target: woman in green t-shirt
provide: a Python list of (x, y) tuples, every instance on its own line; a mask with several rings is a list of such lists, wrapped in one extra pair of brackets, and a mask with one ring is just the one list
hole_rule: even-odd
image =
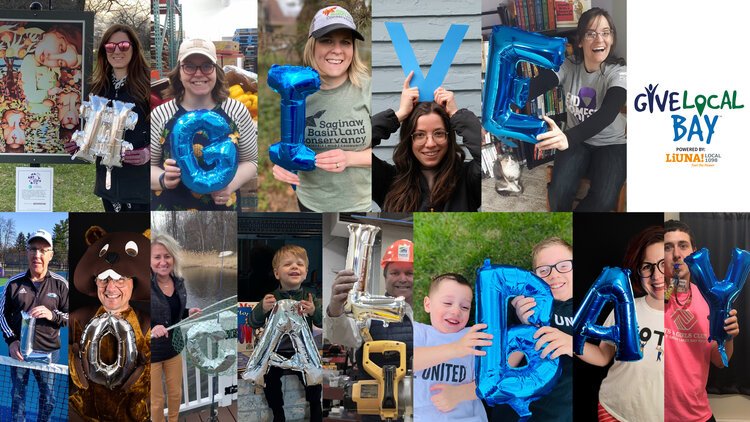
[(367, 67), (358, 55), (357, 40), (364, 41), (364, 37), (357, 30), (351, 14), (340, 6), (330, 6), (318, 11), (311, 22), (308, 39), (303, 53), (303, 64), (315, 69), (321, 76), (321, 90), (309, 96), (306, 103), (305, 144), (316, 152), (316, 170), (295, 174), (275, 164), (272, 173), (276, 179), (297, 186), (296, 191), (300, 211), (327, 212), (368, 211), (371, 207), (371, 188), (370, 81)]

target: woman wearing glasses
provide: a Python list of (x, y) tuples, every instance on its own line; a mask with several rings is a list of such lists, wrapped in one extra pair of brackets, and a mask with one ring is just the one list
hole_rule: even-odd
[[(664, 420), (664, 344), (663, 340), (664, 326), (664, 228), (660, 226), (651, 226), (637, 234), (629, 241), (624, 260), (624, 267), (630, 269), (631, 284), (636, 295), (642, 295), (634, 300), (643, 359), (631, 362), (614, 361), (600, 387), (598, 411), (599, 421), (607, 422), (626, 421), (636, 421), (655, 422)], [(580, 358), (587, 363), (603, 367), (612, 362), (616, 349), (615, 345), (603, 340), (598, 347), (588, 342)], [(612, 311), (602, 326), (610, 326), (615, 324), (615, 315)]]
[[(225, 85), (225, 75), (222, 69), (216, 65), (216, 51), (213, 43), (202, 39), (190, 39), (182, 42), (178, 56), (179, 64), (168, 74), (170, 85), (166, 94), (173, 99), (152, 110), (151, 139), (151, 188), (153, 192), (151, 204), (153, 210), (218, 210), (233, 211), (238, 208), (240, 187), (257, 175), (257, 132), (255, 124), (245, 106), (241, 103), (228, 97), (228, 91)], [(175, 140), (172, 134), (175, 125), (180, 117), (193, 110), (210, 110), (220, 115), (230, 126), (230, 137), (237, 146), (239, 166), (233, 178), (226, 187), (207, 194), (192, 193), (181, 181), (181, 170), (172, 156), (172, 144), (176, 142), (192, 142), (194, 153), (199, 164), (203, 165), (203, 148), (209, 146), (211, 142), (200, 130), (193, 140)]]
[(529, 98), (533, 98), (560, 84), (565, 94), (565, 110), (567, 117), (567, 128), (563, 132), (551, 118), (543, 117), (550, 127), (549, 131), (538, 136), (537, 152), (556, 149), (552, 179), (548, 189), (549, 204), (552, 211), (571, 211), (574, 198), (580, 181), (587, 173), (592, 183), (588, 194), (577, 206), (576, 211), (610, 211), (615, 209), (619, 192), (626, 178), (626, 117), (619, 112), (626, 103), (626, 68), (624, 59), (615, 56), (616, 34), (615, 26), (608, 12), (596, 7), (584, 13), (579, 20), (576, 37), (578, 41), (574, 46), (574, 56), (565, 61), (558, 72), (543, 70), (532, 81)]
[[(453, 93), (441, 87), (435, 90), (433, 102), (417, 102), (419, 95), (418, 89), (408, 87), (413, 72), (405, 79), (398, 111), (387, 110), (372, 117), (373, 145), (377, 145), (400, 128), (400, 140), (393, 154), (393, 164), (387, 163), (373, 154), (373, 199), (385, 212), (446, 211), (477, 211), (481, 202), (481, 156), (480, 152), (481, 126), (479, 119), (468, 109), (458, 109)], [(465, 162), (465, 153), (456, 141), (456, 135), (461, 136), (472, 157), (471, 161)]]
[[(149, 101), (149, 80), (148, 69), (137, 34), (129, 26), (117, 24), (107, 29), (103, 35), (97, 50), (96, 63), (91, 81), (91, 94), (114, 100), (135, 104), (133, 111), (139, 116), (135, 128), (124, 132), (123, 140), (133, 144), (133, 149), (124, 152), (122, 158), (123, 167), (113, 167), (108, 180), (106, 167), (100, 164), (101, 158), (97, 156), (96, 177), (94, 193), (101, 198), (106, 212), (149, 211), (149, 194), (147, 186), (149, 176), (148, 119)], [(73, 140), (64, 145), (66, 152), (73, 154), (79, 149)]]
[[(550, 320), (550, 325), (539, 328), (534, 335), (543, 358), (560, 358), (561, 374), (553, 389), (546, 395), (531, 403), (530, 407), (534, 420), (543, 421), (572, 422), (572, 391), (573, 387), (572, 372), (573, 267), (573, 247), (566, 241), (558, 237), (550, 237), (536, 244), (532, 250), (532, 262), (533, 272), (550, 286), (554, 300)], [(528, 324), (528, 319), (535, 311), (536, 302), (533, 297), (516, 296), (511, 302), (520, 323)], [(507, 404), (492, 408), (492, 421), (518, 420), (518, 416)], [(515, 351), (509, 358), (509, 366), (519, 366), (524, 354)]]

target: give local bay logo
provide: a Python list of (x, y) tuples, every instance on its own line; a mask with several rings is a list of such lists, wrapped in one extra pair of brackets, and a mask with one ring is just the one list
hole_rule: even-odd
[(711, 151), (711, 144), (717, 131), (722, 114), (716, 114), (721, 110), (732, 110), (744, 108), (744, 104), (739, 103), (737, 90), (731, 90), (706, 94), (700, 93), (696, 94), (687, 90), (682, 91), (658, 90), (659, 84), (650, 84), (644, 88), (645, 91), (635, 96), (634, 107), (636, 112), (661, 113), (667, 112), (671, 113), (671, 123), (673, 131), (673, 142), (670, 148), (664, 152), (665, 162), (671, 165), (677, 165), (684, 163), (692, 167), (713, 167), (718, 164), (722, 155)]

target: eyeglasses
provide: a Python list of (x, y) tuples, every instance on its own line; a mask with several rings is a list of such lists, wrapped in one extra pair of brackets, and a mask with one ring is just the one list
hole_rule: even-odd
[(411, 135), (413, 142), (420, 143), (420, 144), (426, 142), (428, 136), (431, 136), (433, 140), (437, 143), (441, 143), (446, 141), (448, 136), (448, 132), (444, 130), (436, 130), (430, 134), (423, 132), (416, 132)]
[(122, 42), (114, 43), (110, 42), (105, 44), (104, 46), (107, 53), (114, 53), (115, 49), (118, 48), (122, 52), (126, 52), (130, 49), (131, 45), (131, 41), (120, 41)]
[(565, 260), (557, 263), (553, 265), (547, 265), (539, 266), (534, 269), (534, 273), (541, 278), (549, 276), (554, 268), (560, 273), (567, 273), (572, 271), (573, 267), (572, 260)]
[(27, 250), (31, 255), (35, 255), (39, 253), (43, 255), (52, 252), (53, 248), (44, 248), (28, 247)]
[(665, 262), (663, 258), (656, 263), (644, 262), (638, 267), (638, 273), (641, 277), (646, 278), (651, 277), (654, 273), (654, 268), (657, 268), (663, 275), (665, 268)]
[(215, 69), (215, 64), (207, 62), (200, 65), (190, 64), (191, 63), (182, 64), (181, 67), (184, 73), (188, 75), (194, 75), (199, 68), (203, 75), (208, 75), (213, 73)]
[(96, 283), (98, 287), (102, 288), (106, 288), (110, 281), (113, 283), (116, 288), (120, 288), (124, 287), (126, 282), (130, 278), (126, 278), (114, 279), (110, 278), (102, 279), (96, 278)]
[(601, 36), (605, 40), (610, 38), (613, 32), (609, 30), (606, 30), (601, 32), (593, 31), (587, 31), (584, 35), (585, 39), (591, 41), (596, 39), (597, 35)]

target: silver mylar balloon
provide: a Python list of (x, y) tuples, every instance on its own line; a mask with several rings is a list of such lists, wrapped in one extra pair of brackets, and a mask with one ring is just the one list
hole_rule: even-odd
[(503, 196), (520, 196), (523, 192), (523, 187), (520, 182), (521, 172), (521, 164), (514, 158), (512, 154), (505, 153), (498, 156), (494, 164), (495, 182), (495, 189), (497, 193)]
[(88, 101), (83, 101), (80, 107), (80, 116), (86, 120), (82, 130), (77, 130), (70, 139), (78, 145), (79, 149), (72, 157), (72, 159), (79, 158), (89, 162), (95, 162), (95, 154), (91, 151), (100, 136), (101, 129), (107, 113), (107, 106), (109, 99), (91, 95)]
[(372, 248), (380, 228), (375, 226), (358, 224), (348, 224), (350, 234), (346, 262), (346, 268), (352, 269), (358, 280), (349, 292), (345, 306), (345, 312), (354, 319), (358, 326), (365, 336), (367, 340), (371, 340), (366, 331), (367, 321), (372, 319), (381, 321), (385, 327), (390, 322), (400, 322), (403, 318), (405, 307), (405, 299), (401, 296), (396, 298), (388, 296), (376, 295), (373, 289), (371, 274)]
[[(135, 333), (133, 328), (128, 321), (114, 314), (105, 312), (92, 319), (85, 327), (80, 342), (80, 350), (83, 369), (85, 375), (90, 381), (108, 387), (111, 391), (124, 384), (136, 367), (138, 352)], [(117, 347), (116, 361), (111, 364), (105, 364), (100, 357), (100, 348), (102, 339), (109, 334), (115, 338)]]
[[(236, 344), (232, 343), (232, 347), (227, 347), (224, 340), (227, 338), (225, 329), (215, 319), (198, 323), (192, 326), (187, 332), (186, 352), (189, 359), (196, 367), (205, 372), (212, 374), (220, 374), (232, 369), (236, 361)], [(216, 357), (212, 358), (208, 355), (207, 346), (209, 342), (213, 343), (218, 349)]]
[[(310, 329), (306, 321), (306, 317), (301, 314), (298, 300), (284, 299), (276, 302), (266, 323), (260, 340), (254, 349), (242, 378), (251, 381), (257, 385), (265, 386), (264, 377), (270, 365), (281, 368), (302, 372), (307, 386), (320, 384), (322, 380), (322, 363)], [(275, 351), (284, 335), (288, 335), (291, 340), (295, 350), (295, 355), (289, 358), (278, 355)]]
[(107, 119), (109, 123), (109, 131), (99, 144), (96, 150), (96, 155), (102, 157), (101, 165), (109, 167), (122, 167), (122, 152), (126, 150), (133, 150), (132, 144), (122, 140), (123, 136), (125, 130), (132, 130), (137, 122), (138, 118), (137, 114), (131, 110), (136, 104), (117, 101), (113, 101), (112, 106), (108, 109), (109, 115)]

